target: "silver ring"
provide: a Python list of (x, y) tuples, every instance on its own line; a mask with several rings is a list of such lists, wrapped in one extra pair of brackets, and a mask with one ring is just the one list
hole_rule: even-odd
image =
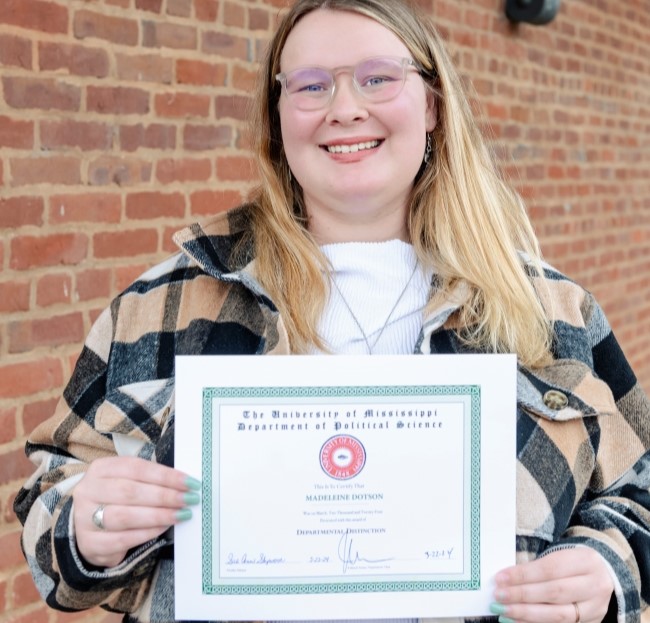
[(581, 620), (579, 608), (577, 603), (573, 601), (573, 605), (575, 610), (575, 623), (580, 623)]
[(100, 530), (105, 530), (106, 528), (104, 524), (104, 516), (105, 506), (101, 503), (92, 514), (92, 521), (95, 526)]

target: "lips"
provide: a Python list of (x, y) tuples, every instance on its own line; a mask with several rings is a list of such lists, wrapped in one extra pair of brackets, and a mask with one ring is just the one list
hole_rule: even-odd
[(334, 143), (322, 146), (330, 153), (333, 154), (344, 154), (355, 153), (375, 148), (379, 146), (381, 142), (380, 140), (370, 140), (368, 141), (363, 141), (352, 143)]

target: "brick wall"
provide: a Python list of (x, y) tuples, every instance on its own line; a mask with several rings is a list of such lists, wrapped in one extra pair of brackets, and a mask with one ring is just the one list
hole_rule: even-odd
[[(116, 621), (100, 611), (78, 615), (51, 612), (39, 603), (18, 548), (19, 527), (11, 509), (14, 493), (31, 471), (22, 450), (26, 435), (51, 412), (93, 320), (111, 298), (145, 268), (174, 250), (169, 235), (184, 224), (236, 204), (252, 186), (252, 175), (244, 119), (258, 59), (284, 0), (3, 0), (0, 19), (0, 545), (0, 619), (15, 622)], [(650, 6), (649, 0), (565, 0), (556, 21), (546, 27), (512, 26), (503, 18), (503, 0), (421, 0), (437, 21), (462, 72), (481, 103), (475, 105), (501, 164), (527, 201), (547, 258), (597, 294), (647, 392), (650, 388)]]

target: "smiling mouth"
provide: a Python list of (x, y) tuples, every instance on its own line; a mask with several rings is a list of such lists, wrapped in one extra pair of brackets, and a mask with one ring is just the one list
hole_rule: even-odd
[(329, 153), (336, 154), (343, 154), (354, 153), (375, 148), (379, 146), (381, 141), (379, 140), (372, 140), (374, 141), (369, 141), (351, 144), (337, 145), (328, 145), (324, 147)]

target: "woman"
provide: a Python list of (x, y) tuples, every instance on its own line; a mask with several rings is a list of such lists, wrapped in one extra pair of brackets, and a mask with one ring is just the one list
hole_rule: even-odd
[(195, 224), (175, 237), (183, 251), (142, 276), (110, 305), (94, 325), (56, 414), (33, 433), (26, 450), (39, 469), (17, 496), (15, 510), (25, 526), (23, 545), (38, 587), (50, 606), (78, 610), (98, 604), (127, 614), (126, 621), (173, 621), (173, 565), (169, 526), (190, 517), (199, 483), (172, 467), (174, 354), (404, 353), (513, 352), (518, 354), (517, 565), (497, 574), (493, 611), (502, 621), (588, 623), (606, 620), (637, 621), (647, 610), (650, 563), (649, 406), (596, 303), (588, 293), (540, 261), (537, 243), (520, 200), (497, 176), (440, 39), (428, 21), (401, 3), (378, 0), (298, 0), (281, 22), (262, 69), (253, 128), (262, 184), (251, 202), (200, 226)]

